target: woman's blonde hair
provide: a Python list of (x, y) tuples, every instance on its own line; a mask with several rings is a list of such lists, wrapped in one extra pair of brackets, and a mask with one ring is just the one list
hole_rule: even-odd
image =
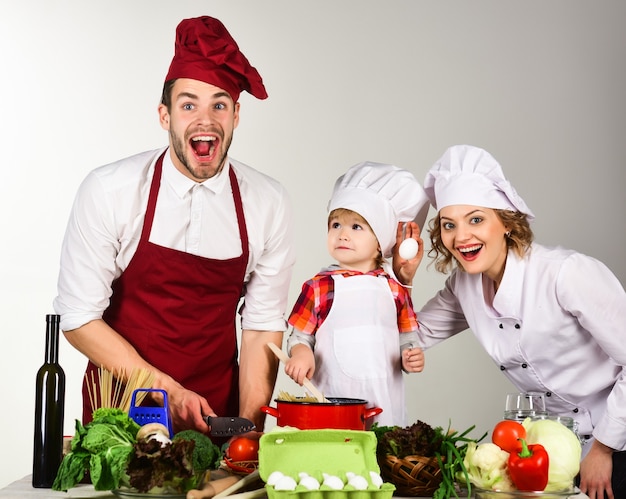
[[(493, 210), (504, 225), (509, 228), (506, 238), (507, 248), (513, 250), (519, 257), (523, 257), (529, 249), (532, 243), (534, 236), (527, 217), (523, 212), (498, 209)], [(429, 233), (432, 247), (427, 254), (431, 257), (436, 270), (442, 273), (447, 273), (452, 270), (454, 263), (463, 270), (462, 265), (458, 265), (457, 261), (444, 245), (441, 238), (441, 221), (439, 213), (429, 223)]]
[[(330, 229), (330, 223), (331, 219), (351, 215), (355, 215), (363, 225), (367, 226), (372, 232), (376, 236), (372, 228), (364, 217), (362, 217), (359, 213), (349, 209), (343, 208), (336, 208), (329, 213), (327, 223), (327, 229)], [(380, 241), (379, 246), (378, 254), (375, 260), (375, 264), (377, 268), (382, 268), (384, 261), (384, 259), (380, 250)]]

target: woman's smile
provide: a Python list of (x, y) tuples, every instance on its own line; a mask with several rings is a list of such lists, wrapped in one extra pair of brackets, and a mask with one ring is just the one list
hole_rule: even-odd
[(478, 256), (483, 246), (482, 244), (476, 244), (468, 246), (457, 246), (457, 249), (460, 255), (464, 260), (469, 261), (475, 260)]

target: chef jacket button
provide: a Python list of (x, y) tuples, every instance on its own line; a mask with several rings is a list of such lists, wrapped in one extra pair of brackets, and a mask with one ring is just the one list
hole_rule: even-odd
[(502, 366), (501, 364), (500, 369), (502, 371), (506, 370), (505, 366)]
[(502, 328), (504, 327), (502, 323), (500, 323), (499, 326), (500, 329), (504, 329)]
[(578, 410), (580, 409), (577, 408), (573, 409), (574, 414), (575, 413), (577, 413), (580, 411)]
[(521, 363), (521, 367), (525, 369), (526, 367), (527, 369), (528, 365), (527, 363), (523, 363), (522, 365)]
[(520, 324), (515, 324), (515, 329), (519, 329), (521, 328)]
[(551, 397), (552, 393), (551, 395), (551, 392), (546, 392), (546, 396), (549, 397)]

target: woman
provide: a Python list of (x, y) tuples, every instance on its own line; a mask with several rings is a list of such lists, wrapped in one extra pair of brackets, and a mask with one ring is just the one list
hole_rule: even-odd
[[(436, 269), (442, 272), (452, 271), (443, 289), (418, 312), (420, 346), (425, 349), (469, 328), (503, 372), (520, 391), (543, 391), (549, 413), (573, 417), (584, 440), (579, 487), (593, 499), (626, 497), (626, 331), (626, 293), (618, 280), (604, 264), (590, 257), (563, 248), (548, 248), (535, 243), (529, 223), (535, 216), (506, 180), (497, 161), (484, 150), (470, 146), (453, 146), (427, 173), (424, 187), (438, 214), (430, 223), (431, 251)], [(409, 261), (396, 259), (396, 275), (406, 284), (411, 282), (420, 258)], [(417, 229), (408, 233), (417, 240)]]

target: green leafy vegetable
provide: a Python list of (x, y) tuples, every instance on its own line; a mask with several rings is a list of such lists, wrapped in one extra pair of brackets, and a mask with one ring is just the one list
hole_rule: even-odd
[(193, 452), (195, 445), (195, 441), (191, 440), (180, 439), (164, 444), (155, 439), (139, 440), (135, 445), (133, 452), (126, 469), (129, 478), (128, 482), (131, 487), (142, 493), (158, 493), (162, 494), (179, 493), (184, 493), (196, 487), (200, 482), (202, 474), (194, 472), (193, 463)]
[(95, 490), (112, 490), (118, 488), (120, 483), (124, 476), (126, 465), (132, 452), (138, 430), (140, 426), (123, 411), (116, 408), (101, 408), (94, 412), (92, 421), (84, 426), (76, 419), (75, 432), (71, 445), (71, 451), (64, 457), (52, 487), (53, 490), (66, 491), (80, 483), (88, 470)]
[(220, 448), (212, 442), (208, 436), (195, 430), (184, 430), (175, 434), (173, 440), (175, 441), (180, 439), (187, 440), (191, 440), (195, 442), (195, 446), (193, 452), (193, 467), (195, 473), (200, 473), (210, 469), (217, 469), (220, 465), (223, 454)]
[(485, 438), (486, 432), (478, 441), (467, 436), (475, 427), (475, 425), (460, 433), (451, 430), (449, 425), (447, 432), (440, 427), (434, 428), (420, 420), (410, 426), (405, 428), (394, 426), (379, 426), (375, 422), (371, 429), (377, 436), (377, 455), (382, 456), (389, 454), (401, 458), (413, 455), (417, 455), (425, 457), (436, 457), (442, 473), (442, 482), (433, 495), (433, 499), (446, 499), (453, 496), (458, 497), (455, 485), (456, 479), (464, 482), (468, 490), (468, 497), (471, 497), (471, 484), (468, 473), (464, 464), (464, 459), (468, 443), (475, 443)]
[(441, 450), (437, 452), (437, 459), (442, 472), (443, 481), (433, 495), (433, 499), (446, 499), (453, 496), (458, 497), (455, 485), (455, 481), (460, 481), (467, 489), (468, 499), (472, 496), (471, 484), (467, 470), (464, 464), (464, 460), (469, 443), (479, 443), (488, 433), (483, 434), (479, 439), (473, 439), (467, 436), (476, 426), (473, 425), (460, 434), (456, 431), (450, 430), (451, 422), (441, 442)]
[(429, 425), (421, 421), (418, 421), (411, 426), (404, 428), (394, 426), (378, 427), (377, 423), (372, 424), (372, 430), (378, 436), (377, 453), (384, 455), (389, 454), (401, 458), (412, 455), (418, 455), (426, 457), (434, 457), (436, 453), (441, 447), (441, 443), (444, 437), (443, 432), (441, 428), (433, 428)]

